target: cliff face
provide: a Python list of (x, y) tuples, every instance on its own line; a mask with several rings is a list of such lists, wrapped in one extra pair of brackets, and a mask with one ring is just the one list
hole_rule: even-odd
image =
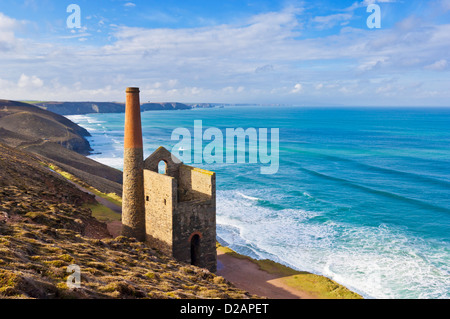
[(189, 106), (194, 109), (197, 108), (222, 108), (226, 105), (223, 104), (213, 103), (188, 103)]
[[(84, 114), (107, 113), (125, 113), (125, 104), (121, 103), (107, 102), (43, 102), (34, 104), (41, 108), (61, 115), (80, 115)], [(163, 103), (148, 103), (142, 104), (141, 109), (143, 111), (168, 110), (182, 110), (191, 109), (190, 106), (180, 103), (175, 103), (165, 102)]]
[(172, 103), (166, 102), (168, 103), (145, 103), (141, 105), (141, 110), (144, 111), (165, 110), (184, 110), (191, 109), (191, 107), (185, 104), (179, 103)]
[(121, 113), (125, 111), (125, 105), (121, 103), (105, 102), (43, 102), (34, 104), (41, 108), (54, 113), (62, 115), (90, 114), (97, 113)]

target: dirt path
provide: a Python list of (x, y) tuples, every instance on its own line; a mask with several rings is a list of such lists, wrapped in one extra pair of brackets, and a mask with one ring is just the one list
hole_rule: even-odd
[[(122, 207), (113, 203), (108, 200), (97, 195), (93, 193), (87, 189), (72, 181), (68, 180), (70, 182), (82, 191), (95, 196), (96, 201), (100, 204), (108, 208), (117, 213), (122, 214)], [(121, 232), (122, 225), (120, 221), (113, 221), (111, 222), (107, 222), (107, 228), (110, 234), (113, 238), (120, 236)]]

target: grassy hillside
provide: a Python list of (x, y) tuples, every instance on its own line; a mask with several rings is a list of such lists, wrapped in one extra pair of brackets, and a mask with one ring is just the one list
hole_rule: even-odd
[(62, 116), (54, 113), (43, 110), (30, 104), (13, 101), (4, 100), (0, 100), (0, 127), (12, 132), (27, 136), (35, 141), (42, 140), (47, 140), (62, 145), (67, 148), (83, 154), (88, 154), (91, 149), (88, 142), (83, 138), (90, 135), (86, 130)]
[[(92, 217), (92, 212), (88, 207), (96, 206), (94, 197), (80, 190), (61, 176), (48, 168), (49, 163), (43, 163), (34, 155), (0, 144), (0, 298), (177, 298), (251, 298), (249, 294), (235, 288), (225, 280), (205, 270), (189, 265), (181, 264), (134, 240), (121, 237), (112, 240), (107, 230), (106, 225)], [(67, 269), (72, 263), (81, 267), (81, 288), (73, 290), (68, 288), (66, 282), (69, 275)]]

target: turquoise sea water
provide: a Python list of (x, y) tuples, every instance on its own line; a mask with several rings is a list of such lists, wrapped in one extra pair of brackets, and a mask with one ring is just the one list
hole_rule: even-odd
[[(202, 120), (204, 129), (215, 126), (225, 132), (225, 128), (280, 128), (280, 168), (276, 175), (262, 175), (260, 169), (263, 164), (194, 164), (217, 173), (217, 204), (218, 240), (239, 252), (257, 258), (269, 258), (297, 269), (327, 276), (368, 298), (450, 298), (450, 109), (329, 108), (269, 107), (246, 107), (180, 111), (156, 111), (142, 113), (145, 150), (146, 157), (161, 145), (170, 150), (178, 141), (171, 141), (172, 131), (180, 126), (193, 132), (194, 120)], [(122, 169), (124, 114), (97, 114), (68, 117), (73, 121), (88, 129), (92, 135), (90, 142), (96, 153), (91, 158), (114, 167)]]

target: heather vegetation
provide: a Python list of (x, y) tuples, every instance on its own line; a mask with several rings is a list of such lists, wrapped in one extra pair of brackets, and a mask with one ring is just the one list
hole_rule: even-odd
[[(112, 238), (108, 232), (106, 225), (93, 217), (91, 208), (96, 206), (95, 197), (82, 191), (62, 176), (43, 165), (39, 159), (32, 155), (0, 144), (0, 298), (7, 298), (216, 298), (250, 298), (254, 296), (236, 288), (224, 279), (206, 270), (178, 262), (161, 254), (136, 240), (123, 237)], [(81, 268), (81, 289), (71, 289), (67, 286), (68, 268), (73, 263)]]

